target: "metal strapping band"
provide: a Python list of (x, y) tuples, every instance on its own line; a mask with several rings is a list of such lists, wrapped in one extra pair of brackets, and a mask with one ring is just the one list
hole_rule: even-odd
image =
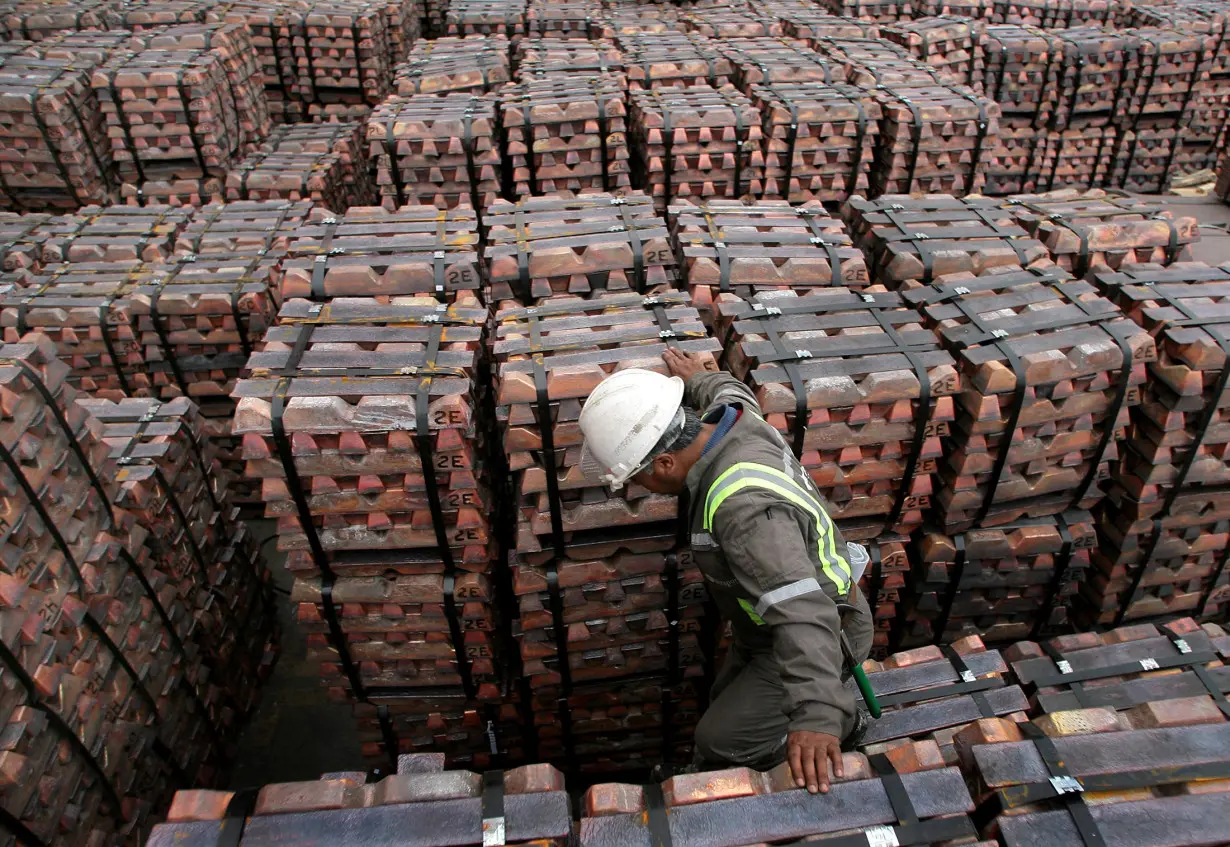
[(949, 621), (953, 604), (960, 589), (960, 585), (966, 563), (966, 546), (964, 534), (959, 534), (953, 537), (955, 548), (955, 554), (952, 572), (949, 577), (949, 585), (943, 601), (940, 615), (935, 622), (933, 644), (938, 645), (943, 642), (947, 625)]
[(1070, 529), (1064, 514), (1060, 513), (1055, 518), (1062, 543), (1061, 548), (1054, 560), (1052, 578), (1048, 586), (1046, 595), (1030, 634), (1029, 639), (1037, 641), (1048, 626), (1050, 618), (1063, 587), (1071, 562), (1073, 547), (1073, 541)]
[(646, 820), (649, 833), (651, 847), (672, 847), (673, 841), (669, 820), (667, 814), (663, 792), (661, 786), (655, 782), (644, 786), (642, 790), (646, 811)]

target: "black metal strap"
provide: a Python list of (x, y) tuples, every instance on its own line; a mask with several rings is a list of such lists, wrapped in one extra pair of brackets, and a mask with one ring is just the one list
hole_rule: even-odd
[(867, 592), (865, 598), (871, 613), (874, 627), (876, 612), (883, 583), (883, 564), (881, 548), (879, 543), (873, 539), (867, 545), (870, 560), (869, 567)]
[(172, 346), (167, 332), (158, 309), (159, 300), (166, 288), (180, 271), (182, 264), (177, 266), (167, 275), (160, 278), (150, 299), (149, 314), (164, 355), (182, 395), (187, 398), (191, 397), (187, 380)]
[(627, 233), (630, 241), (633, 264), (633, 282), (635, 290), (641, 293), (645, 293), (648, 281), (645, 263), (645, 255), (644, 244), (639, 234), (636, 220), (629, 213), (626, 202), (623, 198), (612, 198), (611, 204), (618, 209), (621, 217), (623, 230)]
[(1060, 791), (1057, 798), (1069, 814), (1081, 840), (1085, 847), (1104, 847), (1106, 842), (1084, 799), (1084, 787), (1071, 773), (1065, 765), (1052, 740), (1033, 724), (1029, 722), (1017, 725), (1023, 736), (1032, 742), (1052, 777), (1050, 784)]
[[(1203, 662), (1191, 664), (1190, 668), (1209, 694), (1215, 704), (1226, 718), (1230, 720), (1230, 701), (1222, 690), (1220, 685), (1212, 676)], [(1192, 651), (1186, 640), (1166, 627), (1160, 627), (1161, 631), (1170, 641), (1180, 655), (1190, 655)]]
[(32, 832), (24, 823), (2, 806), (0, 806), (0, 828), (8, 831), (22, 847), (47, 847), (44, 841)]
[[(966, 684), (976, 682), (976, 678), (963, 659), (950, 644), (941, 644), (940, 649), (945, 658), (949, 661), (960, 678), (961, 682)], [(975, 690), (970, 693), (973, 700), (983, 718), (996, 718), (996, 713), (982, 690)]]
[(313, 262), (310, 286), (311, 295), (314, 300), (326, 300), (329, 296), (325, 289), (325, 279), (328, 268), (328, 256), (339, 254), (343, 252), (341, 248), (333, 248), (332, 243), (335, 237), (340, 221), (336, 218), (330, 217), (323, 220), (324, 231), (319, 248)]
[[(185, 87), (183, 72), (179, 72), (176, 76), (176, 85), (180, 98), (189, 137), (192, 143), (200, 171), (202, 179), (208, 176), (208, 172), (200, 139), (197, 132), (197, 127), (191, 113), (191, 99)], [(133, 154), (135, 160), (139, 154), (135, 148)]]
[(661, 697), (663, 737), (663, 761), (669, 763), (673, 760), (675, 700), (672, 689), (680, 680), (680, 657), (679, 652), (680, 630), (680, 586), (681, 579), (677, 552), (688, 547), (690, 539), (690, 497), (685, 487), (678, 498), (675, 549), (664, 556), (663, 582), (667, 594), (666, 615), (668, 628), (667, 675), (663, 683)]
[[(673, 170), (673, 128), (669, 109), (661, 107), (663, 122), (663, 160), (664, 182), (664, 207), (669, 208), (671, 201)], [(654, 96), (661, 103), (660, 95), (655, 91)]]
[(463, 112), (463, 147), (466, 157), (466, 167), (472, 204), (476, 217), (482, 208), (479, 199), (477, 171), (474, 156), (474, 139), (472, 135), (472, 127), (476, 104), (480, 102), (480, 97), (472, 96), (469, 105)]
[(132, 133), (132, 127), (125, 110), (119, 88), (116, 83), (116, 70), (108, 74), (109, 89), (116, 116), (123, 134), (124, 146), (131, 155), (131, 162), (136, 171), (139, 182), (144, 183), (146, 179), (141, 157), (135, 143)]
[(227, 807), (221, 825), (221, 829), (213, 843), (215, 847), (240, 847), (243, 833), (248, 818), (253, 814), (258, 796), (258, 789), (244, 789), (234, 793)]
[(1071, 561), (1073, 549), (1073, 539), (1065, 515), (1061, 513), (1055, 517), (1062, 544), (1061, 548), (1054, 560), (1052, 578), (1048, 586), (1043, 604), (1030, 634), (1030, 640), (1037, 641), (1049, 624), (1050, 618), (1066, 580)]
[(949, 585), (941, 607), (940, 616), (936, 619), (933, 643), (937, 645), (942, 644), (951, 613), (952, 607), (959, 590), (966, 563), (966, 546), (964, 534), (957, 534), (953, 539), (956, 550), (953, 567), (953, 572), (949, 577)]
[[(592, 77), (589, 84), (594, 91), (598, 114), (598, 127), (599, 131), (602, 178), (602, 186), (604, 191), (610, 191), (611, 187), (609, 175), (608, 131), (608, 123), (606, 111), (606, 102), (603, 96), (599, 77)], [(605, 66), (605, 55), (602, 61)]]
[(384, 147), (389, 160), (389, 175), (396, 192), (398, 207), (405, 205), (406, 201), (406, 193), (401, 171), (398, 150), (399, 141), (394, 132), (396, 118), (394, 115), (385, 125)]
[(504, 792), (504, 770), (492, 770), (484, 773), (481, 800), (483, 847), (503, 847), (506, 843), (506, 826)]
[(661, 786), (656, 783), (651, 783), (644, 786), (642, 790), (646, 809), (646, 819), (649, 832), (651, 847), (672, 847), (673, 841), (663, 793)]
[(529, 100), (528, 91), (522, 100), (524, 112), (523, 131), (525, 135), (527, 165), (528, 169), (530, 194), (535, 196), (539, 193), (537, 181), (537, 170), (534, 151), (534, 130), (531, 120), (531, 104)]
[(703, 214), (709, 234), (712, 240), (712, 245), (717, 257), (719, 269), (719, 291), (725, 293), (731, 290), (730, 285), (731, 263), (727, 245), (722, 232), (712, 217), (712, 213), (706, 205)]

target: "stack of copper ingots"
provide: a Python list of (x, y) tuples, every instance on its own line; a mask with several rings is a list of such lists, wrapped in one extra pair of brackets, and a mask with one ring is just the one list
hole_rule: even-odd
[(998, 202), (999, 207), (1046, 247), (1057, 264), (1077, 277), (1085, 277), (1092, 268), (1105, 267), (1115, 270), (1134, 263), (1156, 263), (1165, 265), (1191, 259), (1190, 245), (1200, 237), (1196, 218), (1186, 216), (1178, 217), (1157, 203), (1140, 198), (1114, 197), (1099, 189), (1084, 191), (1068, 189), (1037, 195), (1017, 195)]
[(553, 77), (577, 77), (584, 79), (591, 76), (614, 77), (623, 86), (627, 86), (622, 53), (610, 39), (557, 38), (553, 37), (527, 37), (520, 40), (515, 51), (518, 80), (525, 81)]
[(776, 13), (784, 22), (786, 35), (806, 41), (809, 46), (815, 46), (815, 38), (863, 38), (874, 39), (879, 38), (879, 23), (865, 19), (828, 14), (817, 7), (809, 4), (804, 7), (796, 7)]
[(868, 755), (882, 754), (895, 762), (898, 755), (909, 757), (910, 748), (923, 744), (928, 756), (948, 765), (960, 764), (962, 734), (990, 720), (1024, 721), (1030, 705), (1024, 690), (1010, 677), (1005, 654), (989, 647), (975, 634), (942, 646), (928, 645), (893, 653), (881, 661), (864, 661), (863, 668), (884, 714), (871, 722), (858, 748)]
[[(1113, 28), (1119, 21), (1120, 4), (1109, 0), (994, 0), (993, 22), (1036, 26), (1054, 30), (1085, 26), (1109, 26)], [(1122, 4), (1125, 14), (1130, 10), (1131, 4)]]
[(780, 36), (784, 34), (783, 26), (775, 18), (751, 9), (732, 6), (723, 6), (715, 8), (698, 8), (681, 16), (681, 23), (686, 30), (696, 32), (702, 35), (721, 39), (769, 36)]
[(531, 78), (503, 87), (499, 95), (513, 196), (546, 194), (604, 192), (629, 189), (631, 182), (623, 77), (614, 74), (556, 75), (546, 78)]
[(530, 765), (483, 775), (467, 771), (447, 771), (444, 756), (430, 752), (400, 756), (389, 775), (371, 783), (363, 772), (327, 773), (317, 781), (263, 785), (248, 804), (242, 803), (243, 794), (228, 791), (182, 790), (176, 793), (165, 822), (154, 827), (145, 847), (217, 847), (220, 833), (241, 829), (244, 843), (258, 843), (269, 838), (301, 840), (320, 839), (335, 845), (352, 844), (357, 830), (367, 839), (385, 842), (403, 840), (411, 832), (425, 843), (481, 843), (485, 836), (490, 843), (562, 847), (572, 843), (573, 822), (562, 773), (547, 765)]
[(1048, 55), (1057, 55), (1059, 64), (1051, 121), (1036, 162), (1038, 174), (1034, 181), (1035, 191), (1075, 185), (1089, 187), (1103, 185), (1112, 173), (1116, 146), (1120, 136), (1119, 127), (1128, 115), (1124, 107), (1131, 101), (1138, 82), (1140, 43), (1129, 34), (1094, 26), (1051, 31), (1060, 42), (1058, 51), (1050, 46), (1046, 48)]
[(718, 350), (685, 293), (673, 290), (674, 261), (665, 224), (643, 194), (623, 199), (604, 194), (568, 199), (526, 198), (516, 204), (494, 204), (484, 215), (490, 298), (501, 302), (497, 309), (494, 348), (497, 365), (495, 397), (511, 487), (503, 498), (515, 508), (514, 592), (518, 595), (520, 654), (541, 757), (585, 772), (643, 767), (648, 760), (684, 759), (697, 710), (697, 678), (703, 670), (700, 627), (705, 591), (676, 524), (677, 499), (653, 494), (633, 484), (616, 493), (581, 472), (578, 418), (584, 401), (609, 372), (638, 366), (666, 372), (661, 355), (671, 344), (702, 355), (713, 370)]
[(825, 0), (824, 6), (835, 15), (857, 18), (878, 22), (890, 23), (914, 17), (914, 0)]
[(932, 501), (939, 529), (950, 534), (1094, 505), (1103, 495), (1097, 483), (1106, 476), (1108, 462), (1118, 457), (1116, 437), (1127, 425), (1129, 408), (1139, 402), (1139, 391), (1130, 390), (1144, 381), (1143, 362), (1153, 357), (1153, 340), (1092, 287), (1048, 260), (1046, 248), (990, 200), (888, 197), (873, 202), (856, 199), (848, 203), (852, 234), (874, 260), (875, 278), (899, 281), (907, 301), (918, 306), (960, 363), (964, 391), (939, 474), (940, 487)]
[(95, 420), (94, 431), (110, 451), (100, 471), (118, 514), (133, 521), (145, 532), (149, 566), (164, 576), (175, 604), (186, 610), (192, 622), (180, 621), (189, 640), (207, 661), (197, 681), (213, 693), (208, 703), (220, 731), (234, 733), (256, 705), (258, 683), (268, 676), (276, 656), (276, 614), (271, 579), (250, 529), (238, 517), (230, 489), (233, 477), (220, 466), (217, 447), (207, 438), (205, 421), (195, 403), (183, 397), (168, 401), (130, 398), (114, 401), (81, 395), (75, 403)]
[(695, 844), (692, 833), (703, 832), (709, 844), (810, 843), (853, 836), (871, 843), (905, 843), (912, 838), (918, 844), (971, 843), (977, 831), (969, 815), (975, 808), (958, 768), (946, 766), (933, 742), (905, 742), (883, 755), (841, 754), (843, 776), (834, 778), (828, 793), (811, 795), (795, 783), (787, 762), (765, 773), (742, 767), (674, 776), (659, 785), (597, 784), (583, 794), (578, 844), (582, 847), (610, 845)]
[(1132, 12), (1132, 25), (1180, 32), (1188, 36), (1199, 35), (1206, 39), (1206, 60), (1195, 79), (1181, 126), (1178, 151), (1175, 156), (1174, 173), (1188, 173), (1204, 168), (1215, 169), (1221, 152), (1226, 146), (1226, 133), (1230, 131), (1230, 43), (1227, 39), (1227, 26), (1230, 22), (1230, 7), (1222, 0), (1206, 2), (1133, 7)]
[(915, 18), (939, 16), (961, 16), (991, 22), (995, 12), (995, 0), (921, 0), (915, 7)]
[(372, 0), (317, 0), (296, 16), (297, 30), (284, 25), (281, 29), (289, 36), (297, 74), (297, 91), (304, 102), (321, 104), (376, 105), (388, 92), (392, 69), (397, 60), (383, 3)]
[(1120, 112), (1116, 117), (1121, 129), (1114, 164), (1107, 183), (1127, 191), (1154, 193), (1164, 191), (1172, 177), (1197, 170), (1208, 165), (1209, 146), (1220, 134), (1221, 126), (1197, 127), (1189, 143), (1187, 129), (1192, 119), (1193, 97), (1212, 84), (1201, 79), (1208, 73), (1209, 60), (1216, 49), (1217, 37), (1197, 31), (1141, 28), (1125, 31), (1135, 40), (1139, 54), (1139, 64), (1134, 87), (1121, 97)]
[(870, 192), (870, 174), (880, 125), (881, 105), (866, 89), (824, 81), (774, 82), (750, 86), (749, 94), (764, 116), (765, 142), (765, 167), (764, 196), (799, 201), (841, 202), (854, 195)]
[(1083, 595), (1087, 601), (1086, 622), (1102, 624), (1175, 613), (1215, 618), (1230, 599), (1230, 574), (1225, 570), (1230, 526), (1225, 511), (1222, 419), (1228, 359), (1223, 319), (1225, 297), (1230, 293), (1230, 267), (1208, 267), (1200, 263), (1179, 262), (1164, 268), (1156, 264), (1139, 264), (1095, 271), (1093, 277), (1101, 289), (1158, 341), (1156, 360), (1150, 360), (1141, 402), (1132, 415), (1132, 422), (1119, 467), (1100, 514), (1101, 543), (1093, 561), (1096, 569)]
[(978, 91), (984, 67), (982, 42), (987, 26), (984, 20), (946, 15), (887, 24), (880, 26), (881, 36), (887, 41), (907, 48), (911, 54), (929, 66), (949, 75), (955, 83), (972, 85)]
[(382, 205), (391, 211), (406, 205), (424, 204), (447, 210), (465, 205), (478, 210), (494, 200), (501, 189), (501, 159), (498, 140), (498, 114), (496, 98), (456, 91), (444, 96), (427, 95), (391, 96), (375, 109), (367, 125), (367, 139)]
[(242, 437), (248, 477), (260, 480), (266, 515), (278, 520), (278, 545), (296, 579), (291, 594), (300, 626), (308, 633), (308, 659), (320, 661), (322, 680), (332, 698), (353, 703), (364, 754), (375, 761), (395, 759), (398, 753), (430, 748), (484, 768), (496, 752), (515, 750), (515, 708), (500, 689), (498, 630), (496, 587), (489, 575), (496, 553), (490, 519), (485, 434), (483, 335), (488, 312), (471, 293), (459, 292), (449, 306), (430, 296), (336, 297), (324, 303), (289, 298), (237, 386), (234, 431)]
[[(255, 687), (268, 667), (269, 629), (262, 578), (252, 582), (235, 554), (246, 555), (255, 572), (255, 546), (241, 530), (211, 549), (210, 574), (178, 573), (145, 542), (149, 530), (142, 522), (162, 507), (111, 509), (128, 472), (98, 434), (109, 427), (92, 420), (68, 382), (69, 371), (46, 338), (33, 334), (2, 347), (5, 433), (3, 439), (6, 540), (12, 560), (7, 614), (24, 633), (16, 645), (0, 647), (12, 685), (6, 721), (14, 778), (0, 789), (0, 799), (22, 841), (59, 842), (65, 829), (103, 844), (146, 829), (177, 785), (216, 785), (224, 775), (239, 720), (253, 707)], [(144, 442), (174, 454), (189, 444), (188, 433), (161, 430)], [(138, 426), (161, 429), (163, 419), (191, 429), (190, 403)], [(192, 531), (211, 531), (193, 518)]]
[(840, 80), (841, 70), (823, 56), (792, 38), (763, 36), (729, 39), (720, 44), (721, 53), (730, 60), (735, 69), (735, 85), (747, 93), (750, 86), (757, 83), (816, 82), (832, 83)]
[(635, 293), (551, 298), (527, 309), (511, 302), (497, 309), (494, 348), (498, 365), (496, 404), (513, 484), (511, 496), (516, 508), (516, 553), (510, 563), (521, 615), (516, 631), (541, 759), (564, 762), (584, 773), (636, 769), (653, 760), (686, 760), (705, 658), (701, 629), (705, 595), (703, 580), (678, 529), (676, 498), (654, 494), (633, 485), (616, 494), (581, 472), (578, 416), (587, 396), (609, 372), (636, 366), (666, 372), (661, 355), (669, 343), (703, 355), (714, 370), (717, 348), (684, 293), (668, 292), (650, 297)]
[(429, 295), (450, 303), (457, 298), (472, 300), (481, 288), (477, 221), (472, 210), (443, 211), (430, 206), (406, 206), (392, 212), (380, 207), (355, 207), (342, 214), (314, 208), (307, 220), (299, 225), (275, 274), (279, 299), (306, 298), (321, 302), (338, 297), (395, 297), (409, 295)]
[(5, 45), (17, 51), (0, 54), (0, 112), (3, 116), (6, 140), (0, 152), (0, 205), (11, 210), (70, 210), (85, 205), (109, 202), (114, 195), (112, 151), (104, 119), (87, 73), (73, 57), (45, 58), (38, 55), (23, 55), (25, 45)]
[(604, 38), (618, 39), (622, 36), (632, 36), (645, 33), (681, 33), (683, 28), (678, 19), (679, 15), (678, 9), (673, 5), (652, 5), (636, 3), (611, 3), (600, 15), (600, 35)]
[(518, 36), (526, 33), (527, 0), (450, 0), (445, 15), (445, 33), (450, 36), (489, 35)]
[(906, 48), (883, 40), (876, 36), (819, 36), (811, 39), (813, 47), (830, 61), (835, 62), (843, 68), (844, 81), (868, 89), (877, 89), (887, 86), (903, 86), (907, 87), (950, 82), (946, 76), (915, 58)]
[(385, 0), (384, 5), (388, 35), (389, 51), (389, 61), (394, 64), (405, 60), (411, 47), (421, 37), (421, 20), (418, 0)]
[(596, 194), (570, 199), (550, 198), (524, 198), (516, 203), (496, 201), (482, 212), (486, 243), (483, 253), (490, 300), (518, 299), (525, 304), (557, 295), (588, 295), (605, 292), (653, 293), (677, 287), (675, 259), (664, 220), (655, 213), (652, 200), (639, 192), (624, 197)]
[(122, 5), (114, 0), (69, 0), (6, 0), (0, 7), (0, 41), (40, 41), (44, 38), (65, 30), (90, 31), (109, 29), (116, 8)]
[(393, 87), (396, 94), (404, 96), (419, 94), (445, 94), (451, 92), (483, 94), (496, 90), (511, 79), (508, 39), (501, 35), (459, 37), (448, 37), (417, 42), (411, 50), (407, 59), (395, 67)]
[(933, 643), (946, 644), (974, 634), (995, 644), (1071, 629), (1077, 593), (1090, 566), (1091, 551), (1097, 547), (1096, 523), (1090, 513), (1074, 510), (1051, 516), (1025, 519), (994, 527), (974, 528), (954, 536), (927, 530), (918, 538), (916, 558), (905, 581), (907, 600), (900, 611), (893, 642), (904, 647)]
[(632, 90), (667, 88), (683, 88), (699, 85), (720, 88), (733, 81), (733, 69), (730, 61), (723, 54), (720, 42), (695, 33), (685, 33), (670, 30), (663, 32), (638, 32), (616, 35), (616, 41), (624, 55), (629, 85)]
[(178, 26), (149, 33), (144, 50), (134, 45), (117, 49), (91, 72), (91, 83), (104, 116), (125, 199), (132, 204), (161, 203), (195, 205), (223, 199), (225, 177), (229, 168), (268, 134), (270, 122), (261, 73), (246, 27), (232, 23)]
[(1158, 627), (1142, 624), (1118, 628), (1101, 635), (1088, 632), (1014, 645), (1005, 652), (1014, 675), (1032, 691), (1037, 714), (1029, 723), (990, 718), (977, 721), (955, 738), (961, 765), (978, 794), (982, 834), (1010, 847), (1041, 844), (1121, 842), (1145, 845), (1210, 843), (1218, 840), (1226, 801), (1224, 781), (1205, 777), (1230, 770), (1230, 727), (1223, 690), (1227, 676), (1224, 661), (1230, 654), (1230, 639), (1221, 627), (1185, 618)]
[(312, 200), (332, 210), (374, 203), (375, 192), (367, 164), (367, 147), (361, 123), (356, 122), (284, 125), (275, 128), (258, 151), (248, 155), (226, 177), (227, 200)]
[(694, 305), (712, 326), (718, 295), (732, 293), (745, 298), (760, 292), (794, 290), (802, 292), (821, 287), (846, 286), (860, 289), (870, 284), (863, 253), (852, 243), (841, 220), (829, 216), (818, 202), (795, 208), (784, 200), (760, 200), (745, 202), (715, 199), (693, 204), (673, 204), (668, 210), (672, 238), (677, 247), (682, 273)]
[[(1042, 174), (1042, 159), (1051, 138), (1048, 128), (1059, 97), (1058, 86), (1062, 68), (1063, 42), (1056, 34), (1031, 25), (1019, 24), (997, 24), (987, 27), (983, 40), (984, 70), (978, 82), (986, 96), (999, 104), (1000, 112), (998, 144), (990, 152), (985, 194), (998, 195), (1041, 189), (1052, 182), (1051, 173)], [(1073, 163), (1070, 159), (1064, 173), (1054, 172), (1061, 183), (1073, 179)], [(1061, 162), (1052, 158), (1051, 167), (1056, 170)]]
[(719, 198), (733, 199), (763, 195), (765, 170), (762, 124), (759, 110), (747, 96), (732, 86), (717, 88), (703, 83), (686, 88), (662, 88), (630, 91), (634, 143), (644, 163), (648, 190), (661, 212), (676, 200)]
[(991, 152), (997, 144), (999, 111), (998, 104), (973, 92), (970, 88), (942, 82), (929, 83), (885, 85), (878, 95), (882, 117), (874, 163), (870, 175), (872, 195), (931, 193), (958, 195), (981, 192), (985, 184)]
[(598, 24), (597, 19), (602, 11), (602, 4), (596, 0), (529, 0), (525, 15), (526, 31), (530, 36), (567, 39), (586, 39), (595, 35)]

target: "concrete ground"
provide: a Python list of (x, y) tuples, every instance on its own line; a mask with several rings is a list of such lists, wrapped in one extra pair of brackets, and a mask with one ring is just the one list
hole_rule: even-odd
[[(327, 702), (315, 663), (305, 660), (305, 640), (294, 619), (294, 613), (286, 595), (278, 595), (282, 603), (282, 655), (266, 687), (260, 707), (240, 739), (240, 753), (230, 785), (234, 789), (276, 782), (310, 780), (330, 771), (365, 770), (349, 706)], [(1230, 206), (1211, 198), (1166, 197), (1165, 204), (1177, 215), (1192, 215), (1201, 222), (1201, 240), (1192, 250), (1196, 259), (1213, 265), (1230, 261)], [(253, 522), (258, 538), (269, 540), (264, 548), (278, 586), (288, 591), (292, 580), (283, 567), (284, 556), (276, 551), (271, 537), (273, 522), (264, 520)]]

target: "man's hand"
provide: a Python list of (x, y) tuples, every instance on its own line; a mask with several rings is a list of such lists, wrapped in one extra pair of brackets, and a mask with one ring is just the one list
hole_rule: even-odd
[(669, 348), (661, 355), (672, 375), (679, 377), (686, 383), (696, 373), (704, 372), (706, 369), (699, 354), (689, 353), (676, 348)]
[(789, 764), (797, 786), (801, 787), (805, 786), (810, 793), (828, 793), (830, 782), (828, 763), (832, 762), (834, 776), (843, 777), (842, 756), (839, 739), (831, 735), (808, 731), (795, 731), (789, 733), (787, 743)]

